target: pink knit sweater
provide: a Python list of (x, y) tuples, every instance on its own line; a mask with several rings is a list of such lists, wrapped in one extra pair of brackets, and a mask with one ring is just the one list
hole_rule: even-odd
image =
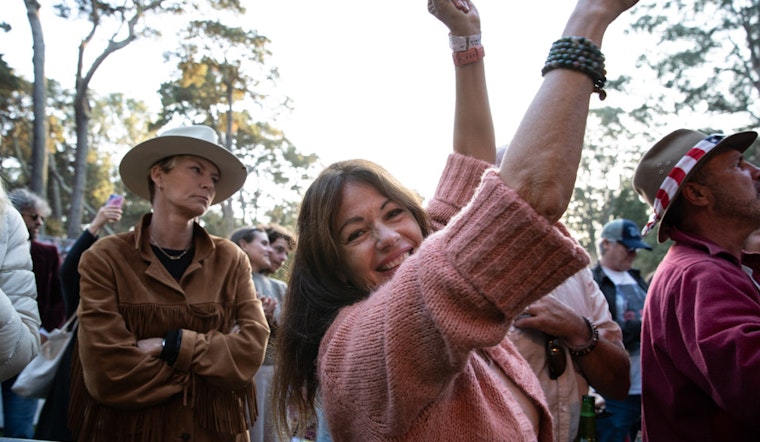
[[(321, 342), (318, 368), (324, 409), (334, 441), (552, 441), (551, 419), (539, 384), (530, 368), (506, 337), (512, 318), (527, 306), (588, 264), (588, 255), (560, 228), (551, 225), (501, 182), (496, 171), (486, 163), (454, 154), (450, 158), (435, 195), (428, 208), (437, 226), (449, 225), (426, 239), (418, 251), (399, 268), (393, 279), (379, 288), (367, 299), (341, 311)], [(537, 406), (540, 417), (538, 436), (504, 381), (487, 364), (495, 364)]]

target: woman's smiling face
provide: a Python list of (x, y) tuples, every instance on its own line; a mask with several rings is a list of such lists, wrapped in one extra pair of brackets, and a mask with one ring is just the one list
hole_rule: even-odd
[(333, 224), (347, 269), (345, 273), (349, 283), (356, 287), (372, 291), (380, 285), (392, 278), (398, 268), (419, 246), (423, 239), (423, 233), (417, 221), (407, 208), (391, 200), (372, 186), (364, 182), (351, 180), (344, 185), (342, 191), (342, 203)]

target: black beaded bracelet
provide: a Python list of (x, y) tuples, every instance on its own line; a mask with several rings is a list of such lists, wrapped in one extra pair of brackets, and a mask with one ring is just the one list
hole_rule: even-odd
[(553, 43), (545, 64), (542, 70), (542, 76), (552, 70), (560, 68), (575, 70), (583, 73), (590, 77), (594, 85), (594, 92), (599, 94), (601, 100), (606, 99), (606, 93), (603, 89), (606, 83), (605, 58), (599, 48), (590, 40), (584, 37), (571, 36), (561, 38)]
[(587, 355), (592, 352), (599, 340), (599, 333), (598, 328), (589, 318), (585, 317), (583, 318), (590, 330), (592, 336), (590, 340), (586, 343), (581, 346), (574, 347), (569, 345), (565, 342), (571, 355), (574, 357), (581, 357)]

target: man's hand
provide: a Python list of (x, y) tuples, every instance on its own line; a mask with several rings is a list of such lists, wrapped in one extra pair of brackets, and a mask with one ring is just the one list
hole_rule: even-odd
[(591, 339), (590, 331), (583, 317), (552, 295), (547, 295), (530, 305), (526, 309), (524, 314), (515, 319), (514, 326), (520, 328), (530, 328), (539, 330), (550, 335), (562, 338), (569, 345), (582, 345)]

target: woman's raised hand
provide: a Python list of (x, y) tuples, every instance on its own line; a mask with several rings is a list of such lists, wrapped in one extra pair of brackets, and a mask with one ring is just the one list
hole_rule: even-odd
[(480, 34), (480, 18), (476, 7), (470, 0), (428, 0), (428, 8), (429, 12), (445, 24), (453, 35), (466, 36)]

